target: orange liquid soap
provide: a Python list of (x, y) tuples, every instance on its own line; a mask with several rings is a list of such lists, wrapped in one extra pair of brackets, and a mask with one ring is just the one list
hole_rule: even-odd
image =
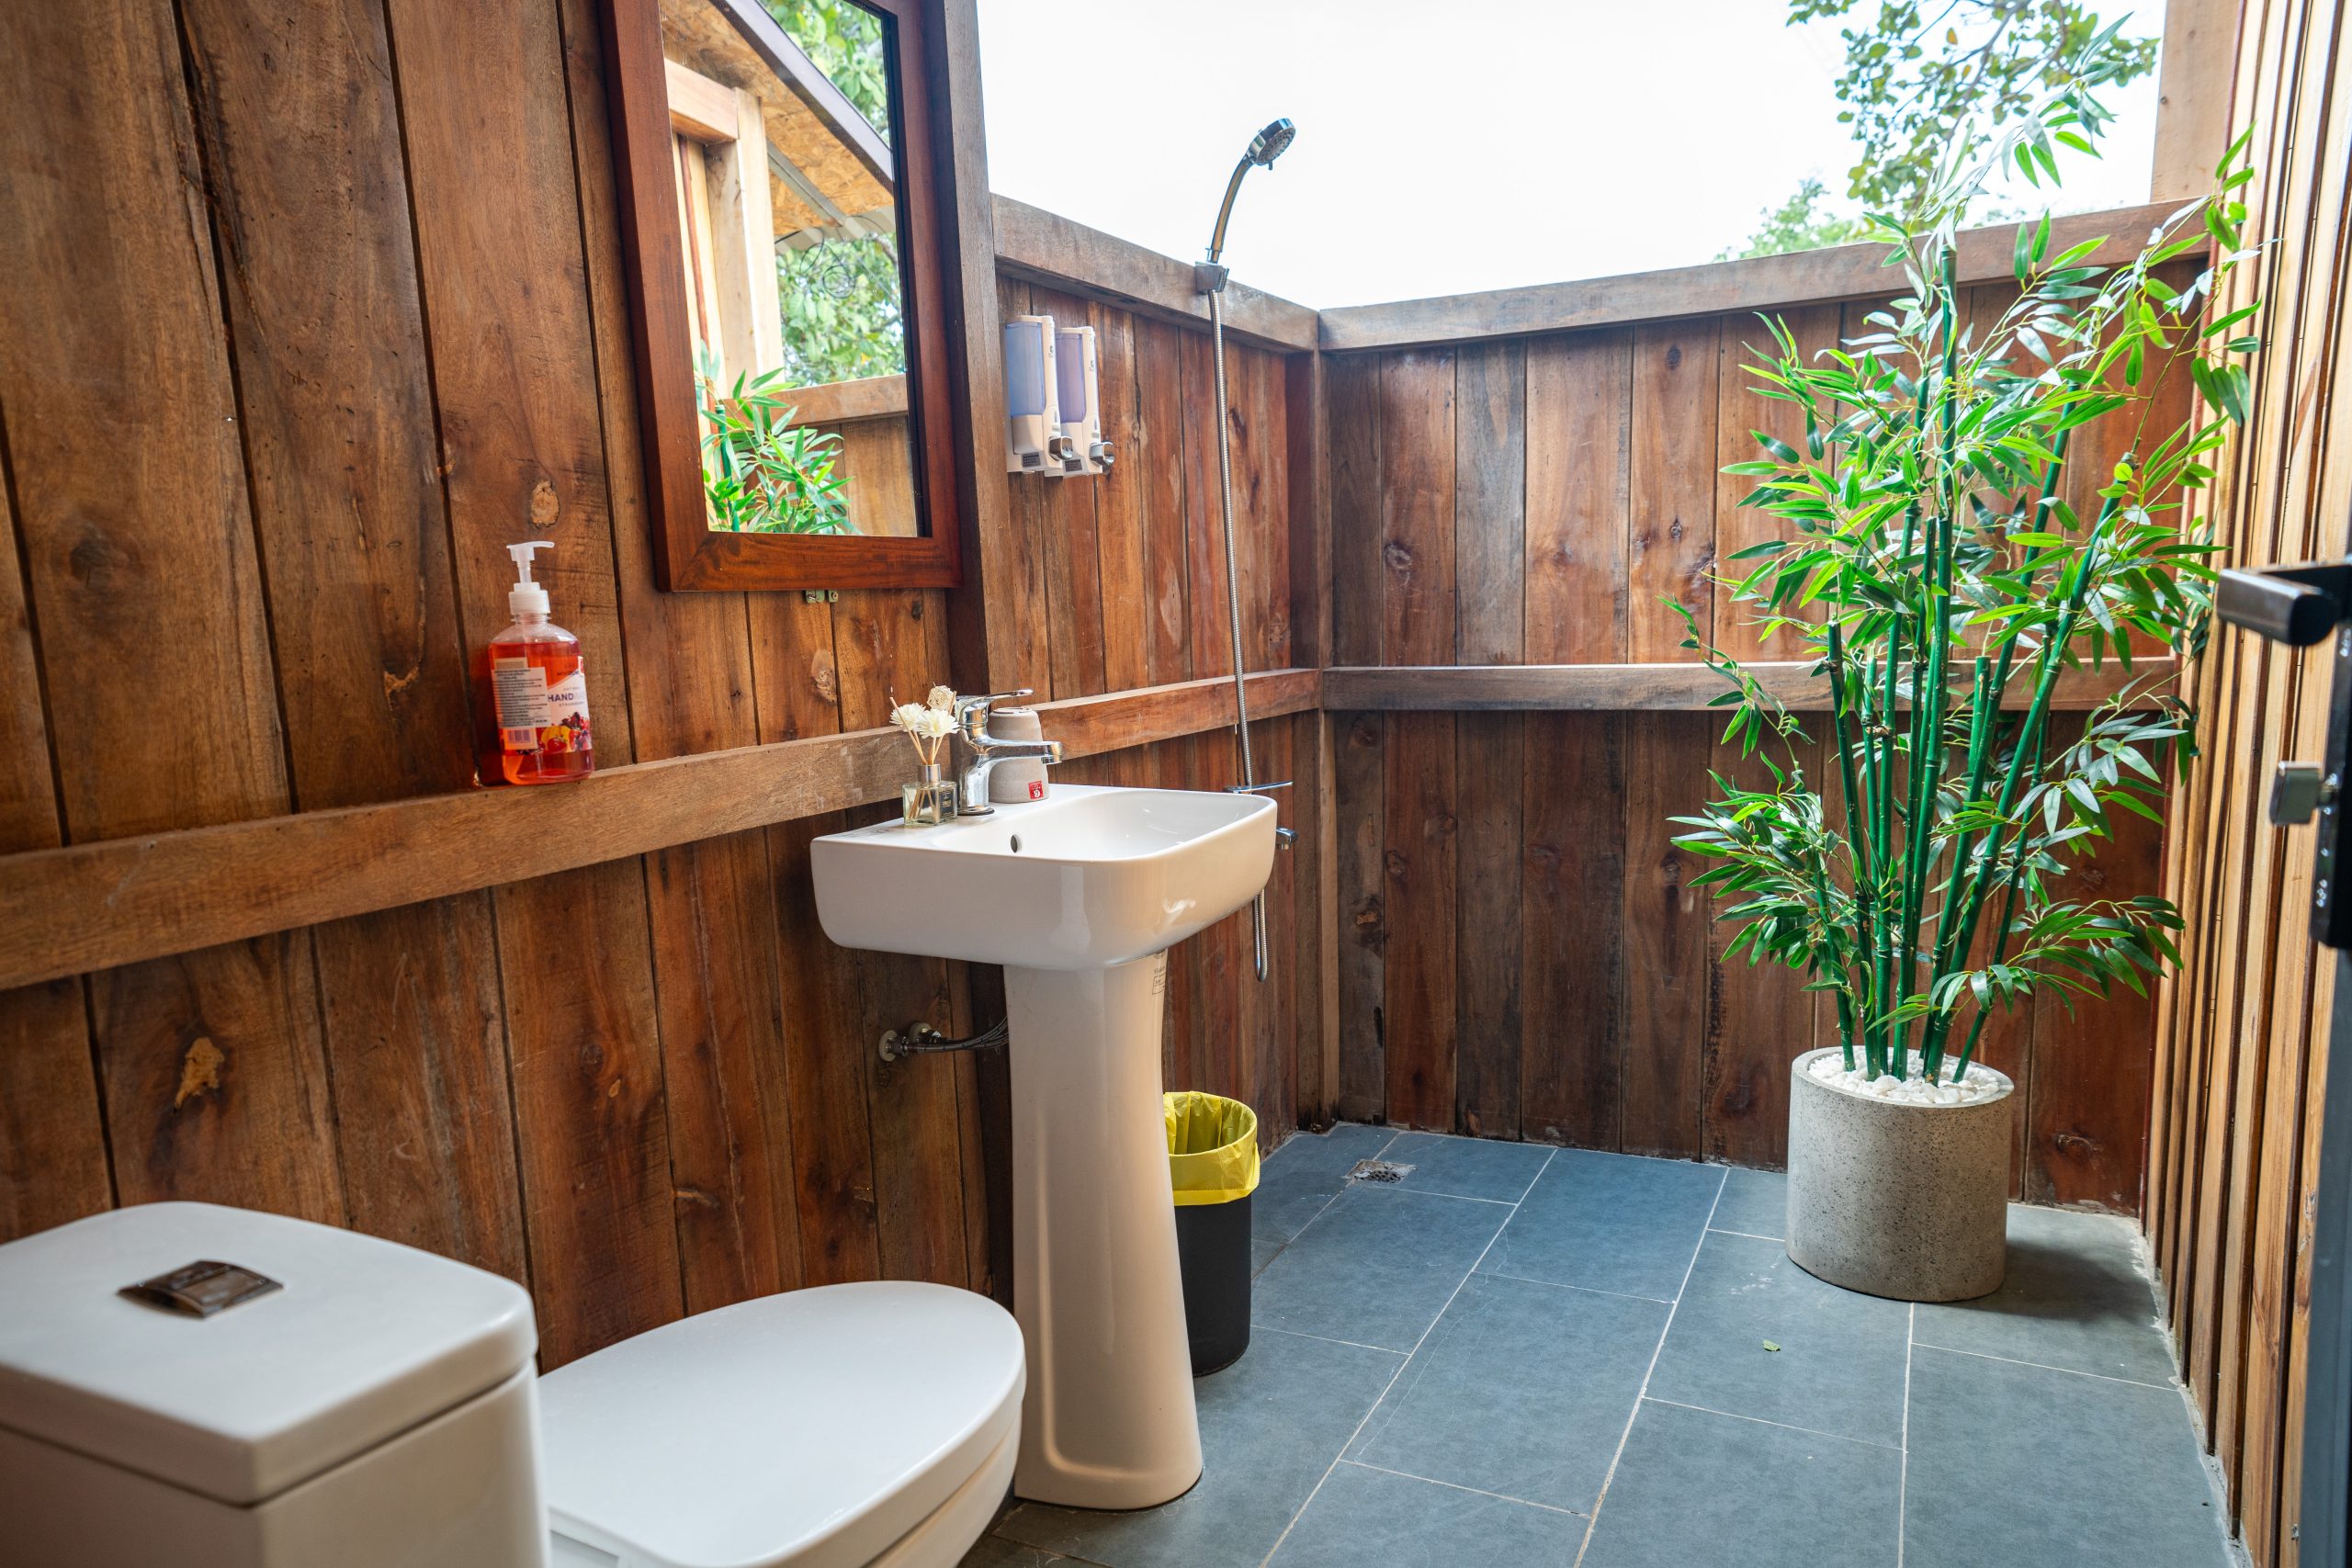
[(531, 581), (531, 553), (552, 546), (544, 541), (507, 547), (518, 564), (519, 579), (509, 597), (514, 622), (490, 643), (477, 667), (495, 716), (495, 749), (482, 771), (514, 784), (551, 784), (582, 779), (594, 772), (594, 759), (584, 673), (579, 641), (572, 634), (550, 623), (547, 591)]

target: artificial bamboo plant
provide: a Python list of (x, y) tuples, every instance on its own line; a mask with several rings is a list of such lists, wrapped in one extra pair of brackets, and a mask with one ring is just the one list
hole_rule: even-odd
[[(1724, 780), (1678, 844), (1718, 861), (1698, 877), (1740, 930), (1726, 950), (1790, 965), (1834, 998), (1847, 1070), (1947, 1083), (1965, 1074), (1988, 1018), (2045, 986), (2069, 996), (2120, 980), (2137, 990), (2175, 952), (2179, 916), (2163, 897), (2062, 897), (2058, 878), (2108, 838), (2115, 811), (2160, 819), (2165, 753), (2180, 767), (2193, 755), (2194, 716), (2174, 689), (2177, 667), (2200, 648), (2210, 610), (2211, 547), (2188, 523), (2181, 497), (2211, 477), (2206, 460), (2244, 412), (2253, 306), (2216, 314), (2220, 280), (2243, 259), (2243, 138), (2217, 170), (2217, 194), (2169, 214), (2130, 263), (2107, 270), (2086, 265), (2097, 240), (2052, 255), (2049, 218), (2018, 225), (2014, 267), (2018, 297), (1993, 321), (1973, 320), (1957, 281), (1957, 231), (1969, 201), (2005, 163), (2038, 184), (2057, 179), (2053, 145), (2086, 151), (2107, 118), (2081, 78), (2001, 140), (1985, 162), (1944, 177), (1917, 219), (1873, 218), (1906, 291), (1838, 347), (1806, 356), (1779, 320), (1753, 373), (1758, 393), (1800, 410), (1804, 434), (1793, 443), (1757, 431), (1761, 456), (1726, 469), (1757, 479), (1745, 502), (1776, 518), (1782, 536), (1727, 559), (1715, 579), (1772, 639), (1794, 639), (1826, 688), (1828, 779), (1808, 782), (1795, 754), (1799, 720), (1749, 670), (1709, 644), (1686, 609), (1691, 646), (1731, 682), (1728, 739), (1764, 753), (1775, 786), (1743, 790)], [(2063, 671), (2111, 659), (2128, 678), (2068, 745), (2052, 737), (2052, 701)], [(2156, 427), (2158, 384), (2179, 373), (2193, 377), (2205, 410), (2177, 427)], [(2118, 423), (2131, 432), (2125, 457), (2107, 438)]]

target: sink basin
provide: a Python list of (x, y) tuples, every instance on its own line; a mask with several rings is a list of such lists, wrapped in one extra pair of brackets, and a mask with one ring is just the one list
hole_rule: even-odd
[(1262, 795), (1057, 784), (1047, 801), (999, 806), (993, 816), (915, 829), (892, 822), (818, 839), (811, 849), (820, 917), (828, 936), (843, 946), (1047, 969), (1096, 968), (1144, 957), (1165, 949), (1239, 908), (1265, 886), (1274, 849), (1275, 804)]
[(1170, 1501), (1195, 1483), (1202, 1463), (1176, 1246), (1160, 1082), (1166, 949), (1250, 902), (1272, 871), (1277, 806), (1263, 795), (1057, 785), (1046, 801), (999, 806), (991, 817), (914, 829), (891, 822), (814, 840), (811, 863), (823, 931), (844, 946), (1004, 964), (1012, 1149), (1013, 1297), (1029, 1365), (1013, 1488), (1021, 1497), (1087, 1509), (1137, 1509)]

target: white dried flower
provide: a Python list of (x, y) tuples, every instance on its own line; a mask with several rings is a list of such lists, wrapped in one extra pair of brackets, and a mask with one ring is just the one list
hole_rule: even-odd
[(928, 710), (922, 705), (912, 702), (898, 705), (892, 712), (892, 724), (911, 735), (924, 734), (922, 727), (928, 716)]
[(938, 712), (952, 712), (956, 701), (956, 694), (952, 688), (945, 685), (934, 685), (929, 692), (927, 700), (929, 708)]
[(920, 733), (927, 737), (935, 739), (947, 737), (955, 732), (956, 725), (953, 714), (948, 711), (935, 708), (922, 715)]

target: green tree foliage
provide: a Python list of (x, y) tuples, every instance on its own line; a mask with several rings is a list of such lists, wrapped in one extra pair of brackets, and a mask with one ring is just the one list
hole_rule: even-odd
[(1827, 215), (1819, 209), (1825, 192), (1824, 181), (1814, 175), (1802, 180), (1797, 193), (1777, 208), (1766, 210), (1761, 226), (1742, 247), (1725, 249), (1715, 257), (1719, 262), (1840, 245), (1866, 238), (1870, 226), (1864, 220)]
[[(2123, 33), (2128, 17), (2109, 26), (2075, 0), (1878, 0), (1875, 16), (1863, 25), (1841, 28), (1846, 64), (1837, 85), (1840, 121), (1852, 127), (1859, 153), (1844, 194), (1867, 212), (1916, 220), (1939, 182), (1939, 171), (1973, 157), (2032, 107), (2066, 89), (2099, 84), (2125, 85), (2154, 70), (2159, 39)], [(1823, 212), (1824, 181), (1809, 177), (1789, 201), (1771, 210), (1738, 255), (1768, 254), (1858, 239), (1860, 222)], [(1790, 0), (1790, 25), (1849, 16), (1868, 0)]]
[(889, 130), (887, 66), (883, 54), (881, 19), (854, 0), (762, 0), (770, 16), (872, 125), (887, 138)]
[[(786, 343), (782, 386), (803, 386), (900, 373), (905, 369), (901, 279), (894, 240), (889, 236), (829, 238), (804, 248), (778, 247), (776, 267)], [(888, 137), (890, 123), (888, 74), (880, 18), (853, 0), (763, 0), (769, 13), (876, 130)]]

